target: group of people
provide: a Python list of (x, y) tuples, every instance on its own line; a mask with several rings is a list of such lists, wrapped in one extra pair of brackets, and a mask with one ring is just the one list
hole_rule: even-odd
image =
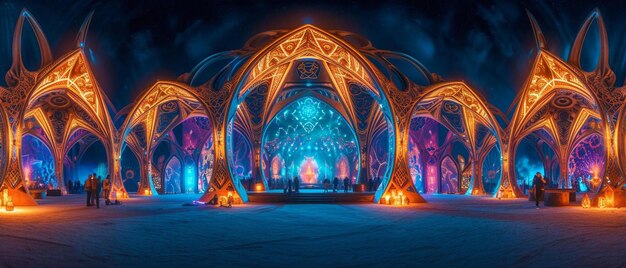
[(288, 193), (291, 194), (292, 192), (292, 191), (297, 193), (298, 192), (299, 192), (300, 185), (300, 181), (297, 175), (293, 179), (293, 180), (289, 178), (288, 177), (287, 182), (284, 189), (284, 193)]
[(76, 194), (82, 193), (83, 189), (81, 182), (78, 179), (74, 181), (72, 180), (68, 180), (66, 183), (66, 189), (67, 189), (69, 193)]
[[(352, 187), (352, 181), (347, 177), (346, 177), (342, 180), (343, 186), (343, 188), (344, 192), (348, 192)], [(333, 184), (333, 192), (337, 192), (339, 188), (339, 185), (340, 179), (336, 177), (334, 177), (332, 182)], [(323, 182), (324, 184), (324, 192), (329, 192), (330, 180), (326, 178)]]
[(84, 185), (84, 189), (87, 194), (87, 198), (86, 203), (87, 207), (96, 206), (96, 208), (99, 208), (100, 198), (101, 191), (102, 191), (105, 199), (105, 204), (107, 205), (111, 204), (109, 197), (111, 189), (111, 182), (109, 174), (103, 181), (100, 176), (98, 176), (94, 173), (90, 174)]

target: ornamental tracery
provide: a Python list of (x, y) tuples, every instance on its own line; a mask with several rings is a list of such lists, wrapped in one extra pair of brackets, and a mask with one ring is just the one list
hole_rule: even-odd
[[(602, 18), (597, 10), (590, 15), (579, 31), (567, 61), (546, 50), (545, 39), (535, 19), (530, 16), (539, 49), (517, 100), (511, 121), (496, 119), (504, 114), (492, 107), (479, 92), (463, 82), (446, 82), (436, 74), (431, 73), (418, 61), (405, 54), (377, 49), (367, 40), (355, 34), (341, 31), (327, 31), (308, 25), (289, 31), (271, 31), (254, 37), (240, 50), (219, 53), (206, 59), (176, 81), (161, 81), (148, 88), (125, 113), (124, 122), (116, 127), (112, 122), (122, 117), (109, 107), (84, 54), (85, 37), (90, 18), (81, 26), (76, 49), (57, 59), (53, 58), (44, 35), (34, 18), (25, 9), (20, 15), (14, 33), (12, 67), (6, 75), (8, 88), (0, 88), (2, 108), (2, 163), (2, 187), (25, 192), (20, 171), (20, 139), (25, 133), (38, 137), (49, 147), (60, 164), (55, 171), (61, 174), (69, 150), (78, 144), (78, 156), (95, 140), (101, 140), (107, 149), (108, 163), (113, 175), (115, 193), (125, 195), (120, 160), (123, 150), (128, 147), (141, 163), (142, 184), (140, 191), (165, 188), (164, 172), (153, 167), (151, 151), (162, 141), (170, 142), (177, 151), (179, 164), (192, 156), (196, 160), (201, 153), (215, 174), (203, 199), (234, 192), (241, 201), (247, 201), (245, 188), (232, 177), (232, 149), (227, 148), (235, 132), (246, 138), (255, 172), (260, 175), (263, 166), (285, 158), (283, 154), (264, 160), (260, 153), (265, 126), (284, 108), (293, 102), (319, 100), (333, 108), (355, 132), (357, 140), (348, 153), (358, 152), (360, 166), (369, 170), (361, 176), (383, 177), (382, 186), (375, 195), (377, 201), (394, 191), (403, 191), (413, 201), (422, 201), (412, 179), (414, 173), (435, 158), (418, 163), (409, 155), (441, 153), (448, 176), (455, 169), (460, 189), (467, 189), (469, 195), (485, 193), (482, 177), (485, 162), (494, 167), (487, 172), (503, 174), (494, 190), (499, 197), (522, 196), (514, 181), (515, 151), (520, 140), (528, 136), (553, 149), (563, 175), (580, 174), (580, 164), (572, 164), (586, 150), (603, 151), (606, 164), (602, 177), (620, 177), (626, 164), (624, 88), (615, 88), (615, 76), (608, 64), (608, 43)], [(412, 120), (417, 116), (436, 120), (450, 130), (444, 149), (423, 147), (412, 153), (408, 145), (416, 142), (409, 132), (425, 122)], [(599, 28), (601, 49), (598, 67), (590, 72), (580, 68), (580, 53), (586, 34), (594, 21)], [(25, 22), (31, 24), (38, 42), (42, 60), (38, 70), (27, 70), (21, 62), (21, 32)], [(201, 139), (184, 149), (174, 141), (173, 129), (190, 118), (203, 118)], [(317, 110), (307, 105), (292, 115), (302, 120), (302, 128), (308, 133), (317, 127), (311, 118), (318, 118)], [(225, 58), (231, 60), (207, 81), (200, 82), (201, 73), (207, 66)], [(450, 156), (449, 148), (458, 141), (468, 149), (469, 156), (462, 160)], [(393, 63), (399, 60), (407, 63), (424, 79), (417, 81)], [(372, 148), (372, 143), (385, 135), (388, 146), (388, 156), (378, 148)], [(494, 156), (494, 151), (500, 151), (500, 159)], [(209, 142), (213, 149), (204, 148)]]

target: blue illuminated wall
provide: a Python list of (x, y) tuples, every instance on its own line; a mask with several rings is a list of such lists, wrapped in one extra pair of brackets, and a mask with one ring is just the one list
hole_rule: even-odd
[(31, 135), (25, 135), (22, 140), (22, 157), (23, 175), (28, 187), (32, 189), (37, 188), (46, 188), (51, 184), (55, 187), (57, 186), (57, 182), (54, 176), (54, 160), (50, 151), (46, 145), (39, 139)]
[(264, 135), (263, 152), (270, 163), (265, 165), (269, 170), (267, 179), (271, 188), (280, 188), (281, 180), (287, 177), (299, 176), (303, 184), (309, 184), (313, 185), (322, 183), (325, 178), (331, 179), (335, 177), (348, 177), (355, 183), (358, 177), (359, 159), (357, 142), (354, 132), (342, 116), (324, 102), (312, 97), (305, 97), (294, 102), (279, 112), (267, 127)]
[(136, 157), (130, 148), (126, 147), (122, 154), (121, 162), (122, 180), (124, 184), (125, 189), (129, 192), (137, 192), (139, 184), (140, 178), (140, 168), (139, 163)]
[(533, 143), (528, 139), (524, 138), (520, 143), (517, 150), (516, 154), (515, 163), (515, 168), (516, 180), (519, 188), (524, 194), (528, 194), (529, 189), (532, 188), (533, 178), (536, 172), (541, 172), (544, 176), (548, 177), (544, 172), (544, 167), (543, 162), (536, 150)]

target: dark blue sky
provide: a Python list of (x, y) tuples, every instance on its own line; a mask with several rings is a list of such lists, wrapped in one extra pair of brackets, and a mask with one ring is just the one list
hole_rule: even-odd
[[(617, 81), (621, 86), (626, 70), (626, 54), (621, 47), (626, 47), (626, 20), (622, 14), (626, 4), (615, 0), (605, 3), (570, 1), (424, 1), (416, 3), (394, 1), (382, 3), (358, 1), (333, 2), (313, 1), (267, 2), (255, 1), (75, 1), (71, 4), (63, 0), (0, 2), (0, 70), (3, 74), (10, 67), (10, 45), (16, 17), (24, 6), (28, 8), (41, 25), (51, 44), (55, 56), (60, 56), (73, 46), (76, 33), (84, 18), (90, 11), (96, 10), (86, 43), (93, 53), (93, 66), (99, 81), (118, 110), (129, 104), (147, 87), (159, 79), (174, 79), (180, 74), (189, 70), (203, 58), (217, 52), (240, 48), (250, 36), (263, 31), (275, 29), (292, 29), (308, 22), (325, 29), (340, 29), (358, 33), (370, 39), (376, 47), (410, 54), (434, 72), (449, 80), (462, 79), (479, 89), (497, 107), (506, 111), (526, 76), (535, 45), (531, 28), (525, 13), (526, 8), (535, 15), (546, 35), (550, 50), (560, 55), (565, 55), (584, 20), (594, 7), (599, 7), (605, 19), (609, 35), (611, 64), (618, 77)], [(588, 66), (597, 55), (597, 43), (588, 41), (583, 59)], [(26, 52), (26, 60), (32, 63), (34, 42), (27, 36), (23, 45)]]

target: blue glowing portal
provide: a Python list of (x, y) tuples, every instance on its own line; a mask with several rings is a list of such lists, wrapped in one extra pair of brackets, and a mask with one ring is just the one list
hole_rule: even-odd
[(315, 98), (305, 97), (284, 108), (271, 122), (266, 129), (264, 136), (263, 150), (264, 156), (265, 177), (268, 181), (269, 188), (282, 188), (283, 179), (299, 176), (303, 184), (308, 185), (321, 184), (325, 178), (331, 179), (335, 177), (347, 177), (356, 183), (359, 167), (359, 154), (356, 137), (352, 129), (342, 116), (331, 108), (328, 104)]

